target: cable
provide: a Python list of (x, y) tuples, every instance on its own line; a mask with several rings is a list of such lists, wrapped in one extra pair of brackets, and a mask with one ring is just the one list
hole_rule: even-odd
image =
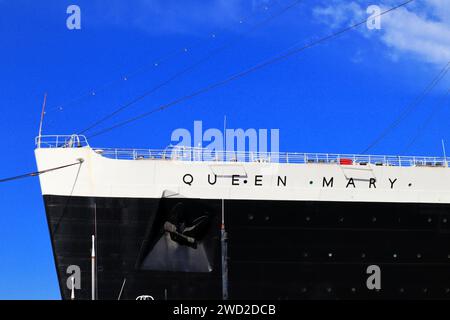
[[(48, 109), (47, 112), (55, 111), (56, 110), (61, 111), (64, 107), (93, 96), (116, 83), (126, 81), (130, 78), (142, 72), (151, 67), (158, 67), (162, 63), (168, 60), (191, 51), (193, 49), (205, 44), (212, 39), (215, 40), (217, 36), (214, 32), (209, 35), (207, 39), (198, 40), (189, 45), (173, 50), (166, 54), (156, 59), (151, 63), (144, 64), (127, 73), (127, 75), (111, 81), (107, 82), (100, 86), (80, 94), (76, 97), (70, 99), (64, 103), (55, 105)], [(239, 25), (253, 16), (261, 9), (268, 10), (269, 6), (274, 7), (279, 5), (278, 0), (274, 0), (271, 4), (265, 3), (260, 4), (255, 7), (252, 13), (239, 20)]]
[[(83, 134), (88, 131), (111, 118), (121, 112), (145, 98), (154, 93), (158, 90), (167, 85), (181, 76), (193, 70), (198, 66), (202, 64), (210, 59), (225, 49), (231, 46), (239, 41), (239, 38), (228, 42), (221, 46), (217, 48), (201, 59), (193, 64), (182, 70), (176, 73), (172, 76), (166, 80), (158, 84), (134, 99), (120, 107), (111, 113), (105, 116), (92, 124), (78, 133), (79, 134)], [(285, 7), (280, 11), (259, 23), (255, 25), (249, 30), (248, 30), (244, 35), (266, 24), (276, 18), (298, 5), (298, 4), (304, 0), (296, 0), (296, 1)]]
[(440, 81), (447, 74), (450, 69), (450, 60), (432, 80), (425, 88), (420, 95), (413, 100), (411, 104), (409, 104), (405, 107), (401, 113), (389, 126), (384, 129), (378, 137), (371, 142), (368, 146), (361, 154), (365, 154), (376, 145), (383, 139), (394, 129), (400, 124), (402, 120), (406, 118), (415, 108), (417, 108), (424, 99), (428, 94)]
[(412, 144), (413, 146), (422, 133), (425, 128), (427, 127), (434, 117), (440, 110), (442, 107), (446, 106), (445, 101), (448, 97), (450, 93), (450, 89), (448, 89), (442, 98), (439, 103), (437, 103), (427, 118), (423, 123), (421, 127), (418, 130), (416, 134), (410, 142), (405, 148), (403, 152), (404, 153), (411, 148)]
[[(366, 23), (375, 17), (369, 17), (369, 18), (357, 23), (314, 41), (302, 47), (291, 50), (256, 65), (244, 71), (235, 74), (223, 80), (211, 84), (199, 90), (162, 105), (150, 111), (124, 121), (90, 135), (88, 138), (92, 138), (133, 122), (148, 116), (156, 112), (163, 110), (179, 103), (185, 101), (216, 88), (243, 77), (258, 70), (286, 59), (305, 50), (306, 50), (324, 42), (335, 38)], [(384, 15), (406, 5), (416, 0), (409, 0), (382, 12), (376, 16), (377, 17)]]
[(53, 171), (58, 170), (76, 165), (80, 164), (84, 162), (84, 160), (80, 159), (78, 162), (53, 168), (48, 169), (40, 171), (28, 173), (16, 176), (0, 179), (0, 183), (2, 183), (20, 179), (31, 177), (38, 176), (45, 173)]

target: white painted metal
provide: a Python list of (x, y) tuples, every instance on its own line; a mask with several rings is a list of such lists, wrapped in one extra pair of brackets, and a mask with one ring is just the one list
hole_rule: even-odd
[[(81, 167), (75, 166), (47, 173), (40, 176), (41, 187), (43, 195), (59, 195), (144, 198), (160, 198), (166, 189), (190, 198), (223, 199), (299, 200), (344, 201), (412, 202), (450, 203), (450, 169), (443, 166), (381, 166), (370, 163), (364, 165), (356, 164), (343, 166), (338, 163), (327, 162), (297, 163), (244, 162), (240, 163), (209, 161), (183, 161), (168, 159), (158, 159), (142, 161), (136, 160), (115, 160), (103, 156), (89, 146), (77, 148), (37, 148), (35, 152), (39, 171), (75, 162), (81, 158), (85, 160)], [(218, 176), (214, 169), (218, 164), (222, 167), (229, 166), (230, 170), (223, 170), (226, 174)], [(357, 177), (356, 172), (362, 168), (366, 171), (367, 177)], [(327, 181), (333, 177), (333, 187), (323, 186), (324, 177)], [(234, 170), (240, 176), (237, 180), (239, 185), (232, 185)], [(351, 170), (355, 171), (354, 186), (346, 187), (352, 177)], [(376, 188), (369, 188), (370, 177), (376, 178)], [(212, 183), (216, 174), (218, 179), (213, 186), (208, 181), (208, 177)], [(286, 180), (286, 186), (279, 182), (280, 178)], [(190, 174), (193, 179), (192, 183), (185, 176)], [(393, 187), (389, 179), (396, 180)]]

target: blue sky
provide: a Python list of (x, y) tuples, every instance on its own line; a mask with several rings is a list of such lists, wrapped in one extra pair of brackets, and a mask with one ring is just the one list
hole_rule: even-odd
[[(240, 71), (281, 52), (295, 44), (300, 45), (367, 17), (365, 9), (373, 3), (385, 8), (400, 2), (393, 0), (367, 1), (318, 1), (306, 0), (258, 29), (248, 31), (295, 0), (191, 0), (187, 1), (139, 0), (78, 0), (12, 1), (0, 0), (0, 91), (2, 151), (0, 162), (0, 178), (35, 170), (34, 138), (37, 134), (40, 110), (44, 92), (48, 92), (48, 110), (44, 127), (45, 134), (67, 134), (78, 132), (98, 119), (226, 43), (234, 43), (214, 57), (128, 109), (102, 126), (107, 126), (141, 113)], [(368, 30), (364, 26), (339, 38), (306, 51), (294, 57), (130, 125), (91, 139), (91, 145), (102, 147), (141, 147), (162, 148), (169, 144), (172, 131), (177, 128), (193, 129), (193, 120), (202, 120), (205, 128), (221, 128), (225, 114), (230, 128), (280, 128), (280, 151), (358, 153), (365, 149), (370, 142), (401, 113), (402, 109), (418, 95), (450, 58), (450, 2), (443, 0), (420, 1), (381, 19), (381, 30)], [(2, 218), (0, 225), (0, 299), (60, 299), (38, 178), (1, 184)], [(370, 152), (378, 154), (394, 154), (441, 155), (441, 139), (450, 140), (448, 100), (442, 100), (450, 82), (448, 75), (417, 109)], [(81, 30), (68, 30), (66, 26), (66, 9), (71, 3), (81, 7)], [(404, 150), (438, 102), (442, 104), (413, 146)]]

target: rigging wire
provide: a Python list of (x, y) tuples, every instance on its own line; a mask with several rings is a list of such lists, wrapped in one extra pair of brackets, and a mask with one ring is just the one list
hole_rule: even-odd
[[(171, 59), (185, 54), (196, 48), (208, 43), (208, 42), (217, 38), (217, 33), (214, 32), (209, 34), (207, 38), (205, 39), (198, 40), (187, 46), (175, 49), (166, 54), (154, 59), (152, 63), (147, 63), (140, 66), (129, 72), (124, 76), (105, 83), (98, 87), (87, 91), (61, 104), (57, 104), (49, 108), (47, 112), (58, 111), (62, 111), (67, 106), (93, 96), (117, 83), (128, 80), (136, 75), (144, 72), (148, 69), (154, 67), (158, 67), (163, 63)], [(279, 6), (278, 0), (274, 0), (271, 4), (265, 3), (256, 6), (251, 14), (239, 19), (239, 24), (242, 24), (258, 13), (262, 9), (266, 11), (273, 7)]]
[(66, 165), (61, 166), (48, 169), (40, 171), (33, 172), (15, 176), (10, 177), (6, 178), (0, 179), (0, 183), (8, 182), (11, 181), (25, 178), (38, 176), (42, 174), (54, 171), (73, 166), (80, 164), (81, 164), (85, 161), (83, 159), (79, 159), (77, 162)]
[(433, 119), (436, 114), (444, 107), (447, 106), (446, 101), (450, 94), (450, 89), (446, 91), (444, 95), (434, 107), (426, 119), (422, 124), (418, 130), (416, 134), (405, 148), (403, 152), (404, 153), (410, 149), (417, 141), (420, 137), (422, 133), (425, 129), (430, 123)]
[[(223, 45), (215, 49), (201, 59), (192, 64), (185, 68), (177, 72), (173, 75), (164, 81), (159, 83), (139, 96), (135, 98), (127, 103), (121, 106), (111, 113), (103, 117), (78, 133), (79, 134), (83, 134), (97, 126), (113, 117), (138, 102), (154, 93), (158, 90), (172, 82), (183, 75), (188, 73), (193, 70), (200, 65), (209, 60), (213, 57), (227, 48), (228, 48), (241, 40), (238, 38), (227, 42)], [(268, 18), (255, 25), (241, 36), (251, 32), (265, 25), (274, 19), (282, 15), (291, 9), (297, 6), (297, 5), (304, 0), (296, 0), (276, 13), (272, 15)]]
[(382, 16), (397, 9), (407, 5), (416, 0), (409, 0), (390, 8), (382, 12), (375, 17), (371, 17), (323, 37), (313, 41), (301, 47), (292, 49), (258, 64), (243, 71), (236, 73), (225, 79), (211, 84), (203, 88), (169, 102), (149, 111), (136, 116), (127, 120), (118, 123), (114, 125), (92, 134), (87, 138), (92, 138), (103, 134), (146, 117), (154, 113), (161, 111), (202, 94), (241, 78), (258, 70), (286, 59), (301, 52), (327, 41), (338, 37), (341, 35), (358, 27), (377, 17)]
[(377, 136), (368, 146), (362, 153), (363, 154), (367, 153), (370, 150), (386, 137), (390, 132), (394, 129), (410, 114), (420, 105), (425, 98), (436, 86), (446, 75), (450, 69), (450, 60), (439, 72), (425, 88), (420, 95), (415, 98), (412, 102), (405, 107), (398, 117)]

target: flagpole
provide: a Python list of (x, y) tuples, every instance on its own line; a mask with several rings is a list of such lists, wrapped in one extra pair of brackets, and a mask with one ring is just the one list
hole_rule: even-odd
[(95, 264), (96, 260), (95, 247), (95, 235), (92, 235), (92, 241), (91, 260), (91, 280), (92, 300), (96, 300), (95, 289), (96, 289), (95, 282)]

